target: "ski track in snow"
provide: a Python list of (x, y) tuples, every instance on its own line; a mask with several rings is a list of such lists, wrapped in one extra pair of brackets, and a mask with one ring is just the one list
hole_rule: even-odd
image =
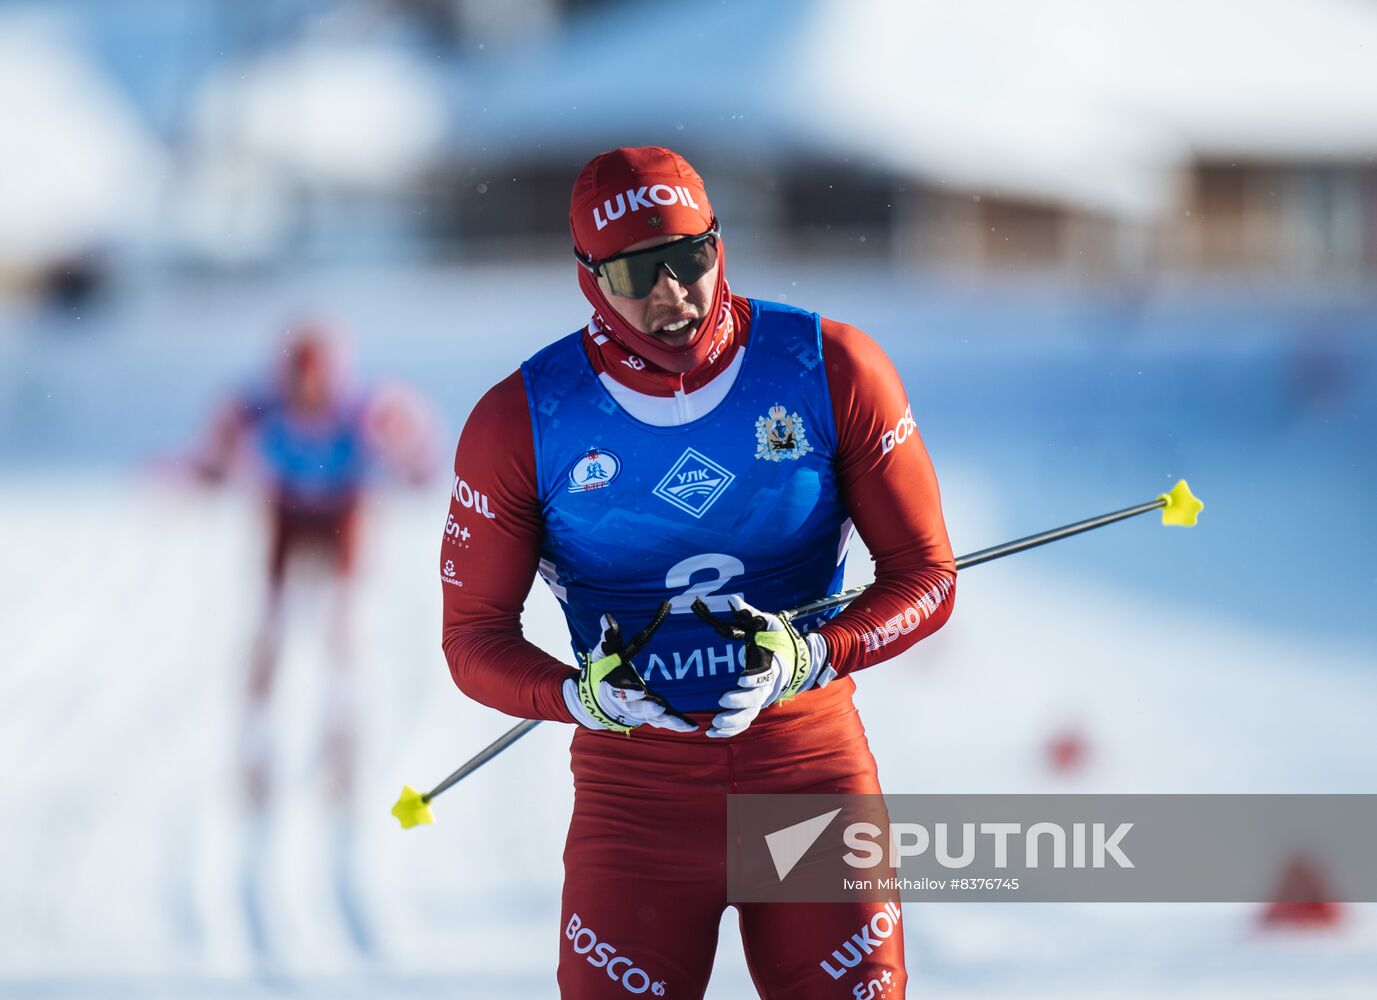
[[(258, 511), (244, 496), (185, 493), (118, 475), (11, 479), (0, 492), (9, 555), (0, 567), (0, 617), (9, 652), (0, 675), (0, 832), (0, 992), (7, 997), (552, 997), (563, 841), (571, 800), (566, 727), (547, 724), (436, 802), (436, 825), (402, 833), (387, 812), (403, 783), (429, 786), (513, 723), (455, 692), (441, 657), (435, 555), (445, 496), (383, 496), (372, 509), (356, 625), (364, 763), (354, 809), (337, 815), (315, 774), (324, 683), (323, 600), (298, 592), (273, 709), (279, 789), (260, 825), (241, 812), (234, 753), (245, 663), (260, 595)], [(1036, 553), (963, 574), (952, 624), (918, 649), (859, 677), (859, 701), (887, 789), (897, 792), (1363, 792), (1375, 787), (1369, 722), (1377, 711), (1377, 676), (1364, 652), (1191, 613), (1184, 601), (1158, 604), (1041, 565)], [(911, 904), (904, 911), (913, 997), (1370, 997), (1377, 994), (1377, 906), (1350, 906), (1346, 926), (1332, 935), (1259, 933), (1254, 906)], [(1000, 526), (978, 473), (943, 468), (953, 536), (991, 540)], [(753, 997), (731, 910), (727, 911), (709, 998)], [(1076, 779), (1054, 778), (1040, 763), (1044, 741), (1065, 724), (1081, 727), (1090, 745), (1089, 765)], [(567, 642), (556, 604), (539, 586), (525, 612), (531, 639), (567, 659)], [(1108, 529), (1097, 545), (1141, 545), (1154, 529), (1144, 523)], [(853, 549), (850, 578), (866, 580), (869, 560)]]

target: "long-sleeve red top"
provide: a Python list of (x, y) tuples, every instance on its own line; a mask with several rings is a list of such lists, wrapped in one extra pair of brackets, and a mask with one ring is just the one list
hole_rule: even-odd
[[(895, 656), (944, 625), (954, 603), (955, 565), (943, 518), (937, 481), (897, 372), (878, 344), (858, 329), (823, 318), (822, 348), (837, 435), (836, 469), (845, 508), (875, 561), (875, 582), (858, 600), (818, 628), (827, 641), (831, 666), (842, 676)], [(533, 435), (523, 379), (518, 370), (488, 391), (470, 414), (457, 445), (449, 516), (441, 549), (441, 579), (444, 584), (443, 647), (455, 684), (474, 700), (520, 718), (572, 721), (563, 701), (562, 682), (575, 671), (524, 638), (519, 616), (538, 570), (544, 529), (536, 481)], [(731, 362), (749, 338), (749, 300), (732, 297), (732, 346), (704, 370), (683, 377), (636, 368), (610, 339), (585, 331), (584, 344), (591, 363), (616, 399), (663, 423), (685, 422), (720, 399), (737, 370)], [(464, 518), (466, 511), (485, 502), (502, 517)], [(462, 586), (455, 580), (454, 560), (463, 560)]]

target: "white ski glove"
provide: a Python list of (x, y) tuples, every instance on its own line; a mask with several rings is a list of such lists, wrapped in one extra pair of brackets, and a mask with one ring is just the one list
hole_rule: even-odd
[(563, 696), (567, 707), (577, 722), (587, 728), (626, 733), (643, 724), (679, 732), (695, 731), (698, 727), (694, 723), (673, 710), (663, 698), (649, 689), (634, 667), (633, 659), (645, 646), (669, 612), (671, 605), (666, 602), (661, 605), (650, 623), (629, 641), (624, 641), (618, 623), (609, 615), (603, 615), (600, 620), (603, 637), (598, 649), (581, 656), (579, 675), (564, 681)]
[(714, 718), (706, 736), (717, 738), (736, 736), (749, 727), (761, 710), (777, 702), (786, 701), (809, 688), (825, 686), (838, 675), (828, 663), (828, 652), (824, 638), (818, 633), (800, 634), (789, 621), (774, 614), (757, 610), (734, 595), (728, 599), (732, 612), (732, 619), (719, 619), (712, 614), (700, 597), (691, 608), (704, 621), (725, 638), (745, 641), (746, 646), (744, 671), (738, 676), (737, 686), (724, 693), (719, 700), (721, 711)]

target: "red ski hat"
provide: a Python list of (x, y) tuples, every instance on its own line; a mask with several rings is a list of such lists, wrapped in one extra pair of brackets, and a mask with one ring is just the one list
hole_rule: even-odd
[[(575, 182), (571, 198), (570, 223), (576, 254), (589, 265), (615, 256), (637, 242), (660, 235), (695, 236), (714, 228), (716, 220), (700, 177), (682, 156), (664, 147), (619, 148), (599, 155), (583, 168)], [(719, 237), (716, 280), (713, 295), (691, 341), (682, 347), (670, 348), (652, 336), (636, 330), (611, 306), (589, 267), (579, 265), (579, 285), (595, 311), (595, 323), (625, 349), (666, 372), (688, 373), (722, 352), (730, 337), (730, 299), (725, 280), (724, 255)]]
[(310, 317), (297, 320), (288, 327), (276, 376), (282, 389), (295, 402), (310, 407), (324, 405), (334, 399), (347, 382), (348, 368), (345, 348), (337, 333), (325, 320)]
[(584, 258), (594, 262), (612, 257), (638, 241), (664, 234), (696, 235), (712, 228), (714, 217), (702, 180), (690, 164), (677, 153), (662, 147), (619, 148), (599, 155), (583, 168), (573, 187), (571, 202), (571, 228), (576, 249)]

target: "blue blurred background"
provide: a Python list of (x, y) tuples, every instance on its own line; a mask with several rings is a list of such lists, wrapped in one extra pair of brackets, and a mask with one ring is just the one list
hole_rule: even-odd
[[(568, 245), (567, 192), (582, 163), (613, 145), (668, 144), (696, 164), (722, 221), (735, 292), (804, 306), (868, 330), (896, 360), (942, 482), (953, 543), (962, 552), (1153, 497), (1184, 475), (1208, 504), (1199, 529), (1175, 533), (1134, 522), (972, 573), (950, 628), (861, 683), (861, 705), (892, 791), (1371, 791), (1377, 770), (1369, 719), (1377, 708), (1377, 461), (1377, 6), (1365, 0), (1071, 0), (884, 3), (879, 0), (678, 4), (608, 0), (0, 0), (0, 519), (6, 539), (0, 612), (10, 656), (1, 667), (0, 985), (8, 995), (552, 995), (566, 786), (563, 727), (548, 726), (443, 801), (440, 826), (401, 836), (383, 813), (403, 780), (431, 784), (510, 724), (452, 689), (440, 650), (434, 554), (446, 507), (446, 455), (479, 395), (547, 342), (587, 322)], [(220, 401), (276, 364), (287, 326), (302, 314), (326, 316), (348, 343), (357, 381), (409, 383), (435, 414), (437, 480), (419, 490), (378, 482), (359, 586), (365, 775), (341, 826), (319, 817), (311, 730), (327, 685), (318, 633), (327, 619), (304, 590), (275, 719), (289, 780), (268, 822), (240, 815), (233, 765), (243, 671), (262, 583), (255, 485), (209, 493), (180, 476)], [(1105, 995), (1180, 996), (1373, 996), (1377, 991), (1377, 916), (1359, 905), (1322, 930), (1261, 932), (1251, 909), (981, 906), (907, 909), (913, 991), (930, 996)], [(531, 637), (564, 656), (568, 643), (543, 587), (527, 609)], [(726, 939), (709, 997), (751, 996), (737, 943)], [(341, 827), (348, 845), (335, 868), (303, 874)], [(267, 891), (237, 873), (259, 864)]]

